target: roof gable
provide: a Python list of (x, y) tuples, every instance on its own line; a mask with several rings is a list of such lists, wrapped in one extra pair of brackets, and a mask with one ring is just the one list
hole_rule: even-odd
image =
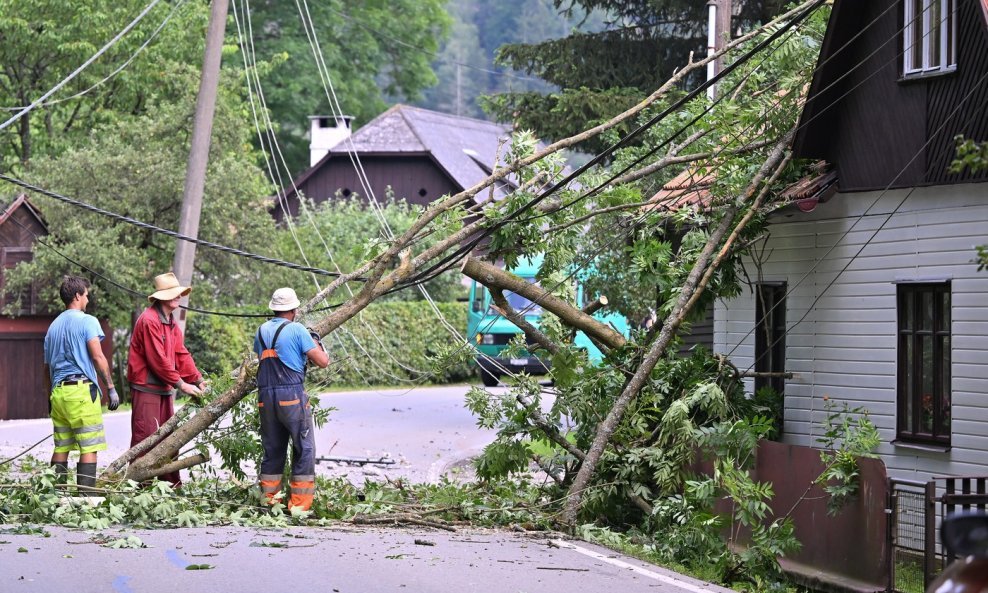
[(988, 140), (988, 113), (983, 106), (988, 103), (988, 27), (985, 13), (987, 0), (956, 0), (954, 18), (956, 46), (956, 67), (927, 74), (903, 74), (903, 14), (900, 0), (835, 0), (793, 146), (795, 158), (829, 161), (836, 167), (841, 191), (859, 191), (985, 181), (988, 174), (952, 173), (949, 168), (956, 153), (953, 137), (960, 135), (978, 141)]
[(11, 201), (4, 206), (0, 201), (0, 208), (3, 208), (0, 212), (0, 226), (4, 225), (18, 210), (24, 209), (30, 217), (34, 218), (43, 230), (47, 232), (48, 228), (47, 223), (41, 213), (29, 200), (26, 194), (19, 194)]
[[(384, 155), (429, 155), (438, 167), (463, 189), (469, 188), (487, 178), (498, 159), (503, 164), (504, 147), (510, 142), (511, 130), (506, 126), (482, 120), (445, 114), (417, 107), (397, 104), (374, 118), (332, 149), (317, 163), (301, 174), (294, 182), (294, 186), (300, 186), (317, 171), (336, 157), (350, 153)], [(496, 197), (504, 196), (503, 183), (495, 186)], [(294, 195), (294, 188), (285, 188), (285, 196)]]

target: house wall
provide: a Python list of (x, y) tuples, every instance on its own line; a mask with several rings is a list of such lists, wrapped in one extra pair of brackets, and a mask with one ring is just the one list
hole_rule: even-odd
[[(795, 374), (785, 385), (785, 442), (813, 447), (823, 430), (825, 396), (835, 403), (866, 407), (882, 436), (880, 451), (892, 477), (928, 480), (933, 474), (988, 474), (988, 271), (978, 273), (973, 261), (976, 245), (988, 242), (988, 183), (981, 183), (838, 195), (808, 214), (788, 210), (775, 216), (765, 245), (755, 248), (765, 259), (760, 271), (750, 258), (744, 263), (752, 280), (787, 281), (790, 293), (787, 299), (786, 369)], [(944, 453), (891, 444), (896, 431), (896, 281), (945, 280), (952, 281), (952, 448)], [(755, 301), (750, 291), (737, 298), (717, 303), (715, 315), (715, 351), (728, 354), (742, 371), (753, 366)]]
[(980, 141), (988, 137), (988, 119), (983, 116), (988, 99), (988, 86), (984, 79), (988, 69), (988, 38), (976, 0), (959, 0), (957, 6), (957, 71), (943, 76), (902, 78), (902, 12), (900, 0), (876, 0), (865, 2), (845, 0), (835, 4), (819, 67), (795, 143), (797, 157), (823, 159), (837, 166), (840, 191), (873, 190), (877, 188), (951, 184), (962, 181), (988, 181), (988, 173), (951, 173), (947, 170), (955, 151), (954, 136), (960, 134)]
[[(428, 155), (404, 155), (398, 156), (378, 155), (360, 155), (360, 161), (371, 188), (379, 201), (385, 201), (388, 187), (392, 188), (396, 199), (402, 199), (411, 204), (427, 205), (448, 193), (455, 193), (461, 190)], [(367, 200), (352, 162), (347, 154), (334, 154), (323, 166), (299, 184), (299, 190), (305, 195), (318, 203), (334, 197), (337, 191), (348, 190)], [(288, 209), (294, 217), (298, 215), (298, 201), (296, 195), (288, 195)], [(276, 207), (275, 218), (280, 221), (284, 213)]]

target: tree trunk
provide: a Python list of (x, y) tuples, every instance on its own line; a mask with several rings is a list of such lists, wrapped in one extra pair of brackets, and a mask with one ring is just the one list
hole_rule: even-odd
[[(561, 522), (571, 529), (575, 527), (579, 511), (582, 506), (583, 494), (588, 487), (605, 448), (622, 420), (629, 405), (641, 390), (658, 361), (663, 356), (676, 334), (679, 327), (689, 314), (726, 252), (728, 241), (715, 259), (714, 252), (731, 232), (731, 238), (736, 238), (744, 224), (750, 221), (757, 204), (757, 200), (738, 226), (733, 225), (738, 209), (732, 204), (724, 209), (721, 220), (710, 236), (681, 289), (673, 309), (663, 323), (661, 330), (633, 376), (628, 381), (606, 417), (597, 428), (594, 440), (567, 494)], [(781, 170), (780, 163), (784, 163), (784, 152), (793, 137), (790, 131), (774, 148), (746, 190), (744, 202), (748, 202), (773, 170), (777, 173), (772, 176), (773, 180)], [(767, 183), (759, 194), (759, 200), (769, 188)]]
[(581, 330), (590, 337), (604, 344), (609, 348), (620, 348), (627, 342), (621, 334), (608, 325), (603, 323), (543, 289), (489, 263), (473, 257), (467, 257), (462, 270), (465, 275), (488, 287), (511, 291), (525, 297), (558, 317), (569, 326)]

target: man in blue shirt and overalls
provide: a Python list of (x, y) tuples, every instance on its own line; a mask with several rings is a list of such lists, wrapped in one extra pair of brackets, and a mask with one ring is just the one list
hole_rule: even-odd
[(288, 509), (310, 510), (315, 490), (315, 458), (314, 427), (309, 399), (304, 389), (306, 362), (309, 361), (323, 369), (329, 364), (329, 356), (307, 328), (295, 321), (300, 302), (293, 288), (280, 288), (274, 292), (268, 306), (276, 315), (260, 327), (254, 340), (254, 350), (259, 356), (257, 379), (259, 402), (260, 429), (263, 451), (259, 480), (262, 493), (269, 504), (274, 504), (282, 486), (282, 476), (286, 461), (288, 442), (292, 443), (291, 490)]
[(66, 482), (69, 451), (80, 450), (80, 457), (77, 469), (77, 484), (81, 494), (91, 494), (96, 480), (97, 451), (107, 449), (102, 415), (101, 400), (97, 372), (108, 388), (109, 410), (116, 410), (120, 401), (113, 384), (109, 366), (100, 345), (105, 336), (97, 319), (85, 313), (89, 300), (89, 280), (67, 275), (60, 286), (60, 298), (67, 307), (53, 322), (47, 332), (44, 343), (45, 376), (49, 393), (55, 445), (51, 461), (61, 484)]

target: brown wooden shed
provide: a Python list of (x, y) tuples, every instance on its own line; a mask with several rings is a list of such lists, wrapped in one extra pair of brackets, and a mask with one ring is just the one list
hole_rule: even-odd
[[(48, 416), (48, 395), (45, 391), (43, 372), (43, 345), (46, 332), (59, 311), (49, 312), (40, 301), (36, 288), (32, 287), (21, 296), (20, 308), (7, 314), (0, 314), (0, 420), (13, 419), (40, 418)], [(48, 234), (47, 225), (41, 212), (22, 194), (11, 200), (0, 199), (0, 292), (6, 283), (6, 272), (19, 263), (31, 260), (35, 238)], [(108, 360), (112, 360), (112, 339), (104, 339), (102, 346)], [(5, 311), (8, 304), (15, 299), (11, 296), (2, 296), (0, 300), (0, 311)], [(101, 321), (105, 335), (112, 336), (110, 329), (105, 321)]]

